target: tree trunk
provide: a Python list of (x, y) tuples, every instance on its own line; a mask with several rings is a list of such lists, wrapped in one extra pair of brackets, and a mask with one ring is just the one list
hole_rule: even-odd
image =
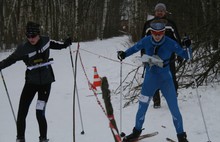
[(100, 38), (102, 41), (103, 37), (103, 33), (105, 28), (106, 22), (107, 13), (108, 9), (108, 0), (105, 0), (104, 4), (103, 13), (102, 21), (102, 25), (101, 28), (102, 26), (101, 30), (101, 34)]

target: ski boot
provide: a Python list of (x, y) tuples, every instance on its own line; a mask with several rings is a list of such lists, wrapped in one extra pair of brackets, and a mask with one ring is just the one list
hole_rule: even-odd
[(178, 140), (178, 142), (188, 142), (186, 133), (184, 131), (183, 133), (177, 134)]
[(40, 142), (49, 142), (49, 139), (45, 138), (41, 138), (40, 136), (39, 141)]
[(133, 131), (130, 135), (124, 137), (123, 142), (130, 142), (135, 139), (139, 137), (141, 134), (142, 130), (140, 130), (140, 131), (135, 129), (135, 128), (134, 126)]
[(16, 142), (25, 142), (25, 139), (16, 139)]

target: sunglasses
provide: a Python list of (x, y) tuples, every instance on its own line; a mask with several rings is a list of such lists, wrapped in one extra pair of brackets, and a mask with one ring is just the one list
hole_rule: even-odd
[(29, 38), (35, 38), (37, 35), (38, 34), (34, 35), (36, 34), (32, 35), (26, 34), (26, 37)]
[(163, 35), (164, 35), (164, 31), (153, 31), (152, 29), (151, 34), (160, 36)]

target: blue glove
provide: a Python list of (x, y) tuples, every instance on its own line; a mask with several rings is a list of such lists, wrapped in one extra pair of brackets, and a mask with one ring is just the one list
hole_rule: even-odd
[(124, 51), (118, 51), (118, 56), (117, 54), (118, 59), (122, 61), (124, 58), (125, 60), (126, 54)]

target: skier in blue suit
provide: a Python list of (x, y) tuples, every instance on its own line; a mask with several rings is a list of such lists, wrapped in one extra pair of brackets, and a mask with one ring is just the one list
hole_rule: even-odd
[[(118, 51), (118, 59), (122, 60), (131, 55), (141, 50), (141, 49), (145, 49), (145, 54), (149, 56), (153, 57), (163, 62), (163, 66), (158, 66), (158, 64), (155, 64), (153, 60), (148, 62), (146, 67), (146, 71), (144, 81), (142, 87), (141, 93), (139, 97), (139, 107), (136, 116), (136, 121), (135, 126), (132, 133), (124, 138), (123, 142), (128, 142), (135, 138), (139, 137), (142, 131), (142, 127), (145, 119), (145, 115), (147, 111), (150, 102), (156, 90), (160, 89), (167, 102), (169, 109), (171, 112), (173, 120), (179, 142), (188, 142), (186, 134), (183, 128), (183, 123), (181, 114), (179, 110), (176, 94), (177, 93), (175, 89), (169, 64), (169, 59), (174, 51), (178, 55), (185, 59), (189, 59), (192, 52), (190, 47), (189, 51), (189, 55), (187, 50), (182, 48), (177, 42), (168, 37), (164, 35), (165, 33), (165, 27), (166, 21), (159, 20), (155, 20), (150, 24), (151, 28), (151, 35), (145, 37), (138, 42), (132, 47), (125, 51)], [(190, 46), (190, 44), (187, 45)]]

